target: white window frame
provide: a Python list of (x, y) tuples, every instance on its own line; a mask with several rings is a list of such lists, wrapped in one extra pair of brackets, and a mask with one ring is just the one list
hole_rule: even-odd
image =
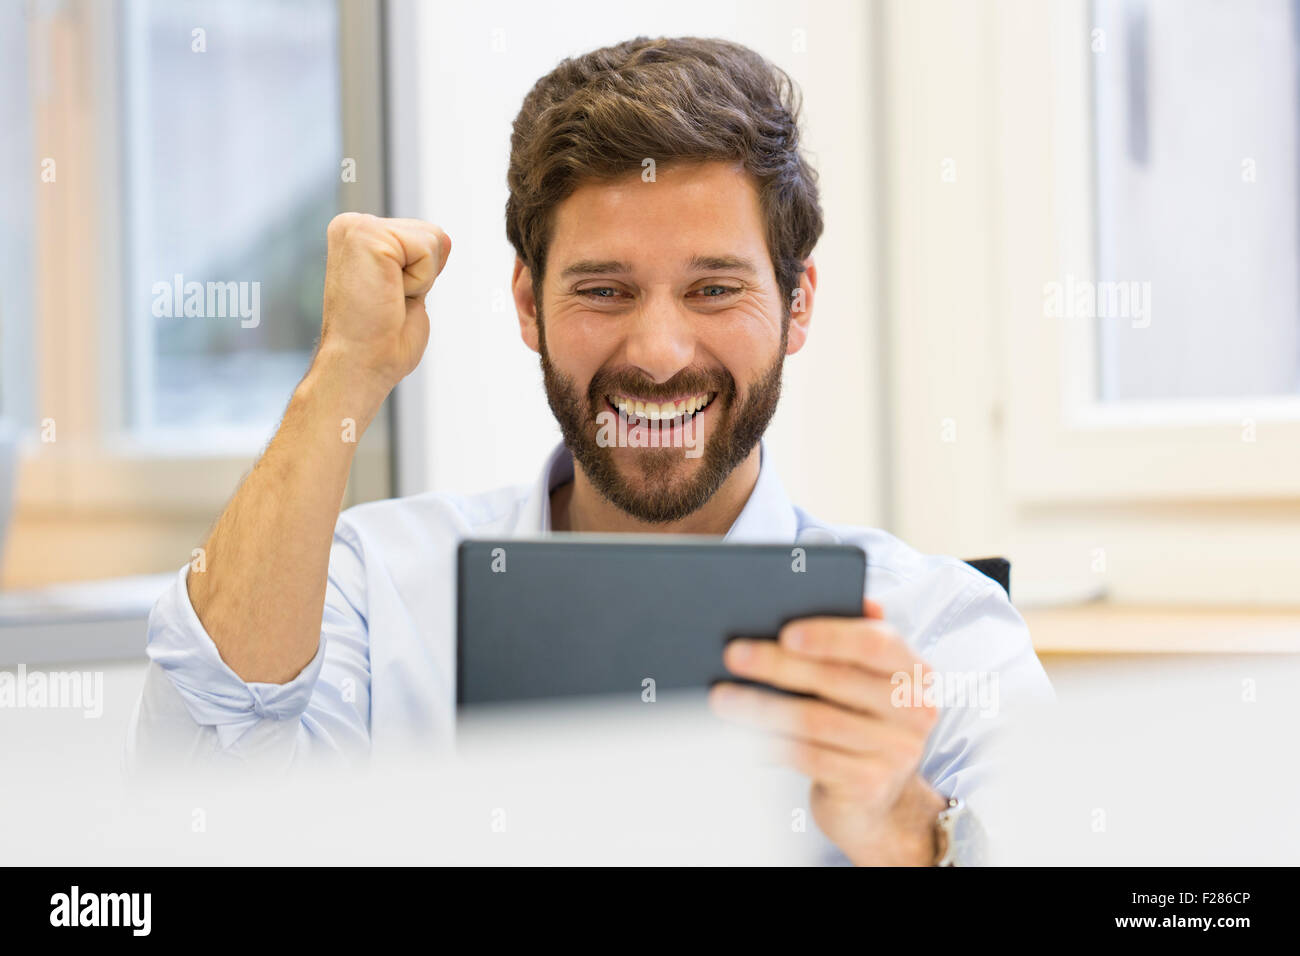
[[(1012, 0), (975, 4), (952, 0), (884, 0), (877, 55), (882, 73), (882, 270), (890, 424), (888, 467), (890, 529), (920, 550), (958, 555), (1003, 554), (1013, 561), (1013, 593), (1022, 607), (1094, 600), (1152, 605), (1295, 605), (1300, 566), (1300, 414), (1291, 400), (1106, 409), (1093, 407), (1093, 324), (1044, 317), (1044, 283), (1094, 275), (1089, 105), (1090, 7), (1084, 0)], [(1243, 442), (1243, 419), (1254, 419), (1255, 442)]]
[(1009, 478), (1014, 495), (1025, 502), (1124, 500), (1231, 500), (1294, 498), (1300, 488), (1300, 397), (1104, 402), (1097, 397), (1097, 319), (1050, 319), (1042, 309), (1043, 283), (1068, 277), (1096, 280), (1093, 144), (1089, 128), (1076, 120), (1091, 113), (1092, 58), (1100, 54), (1090, 52), (1090, 4), (1073, 0), (1033, 8), (1000, 6), (1004, 36), (1026, 28), (1026, 19), (1052, 39), (1049, 44), (1015, 46), (1015, 55), (1002, 61), (999, 114), (1005, 123), (997, 140), (1003, 196), (1021, 198), (1004, 203), (1006, 251), (1003, 257), (1009, 368), (1017, 370), (1008, 380)]
[[(125, 343), (129, 341), (122, 306), (123, 269), (119, 249), (121, 150), (120, 98), (114, 93), (99, 97), (95, 91), (118, 91), (123, 79), (117, 36), (122, 19), (131, 15), (131, 4), (118, 1), (39, 11), (32, 33), (34, 69), (44, 71), (63, 108), (81, 97), (94, 104), (84, 127), (61, 118), (50, 129), (68, 138), (56, 143), (39, 131), (46, 104), (38, 104), (34, 145), (38, 153), (81, 158), (58, 163), (58, 189), (36, 193), (36, 332), (33, 342), (39, 357), (39, 391), (32, 403), (35, 413), (19, 446), (15, 518), (25, 513), (69, 516), (126, 512), (216, 516), (272, 435), (241, 431), (195, 435), (190, 442), (159, 444), (140, 441), (124, 429)], [(382, 212), (385, 207), (381, 46), (384, 38), (378, 2), (340, 3), (340, 55), (343, 84), (343, 152), (371, 172), (341, 193), (345, 208)], [(388, 421), (370, 429), (361, 441), (343, 505), (389, 496), (392, 490)], [(41, 422), (53, 418), (56, 441), (43, 443)]]

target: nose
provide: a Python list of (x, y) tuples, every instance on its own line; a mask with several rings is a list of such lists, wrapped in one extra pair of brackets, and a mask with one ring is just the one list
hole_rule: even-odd
[(625, 358), (628, 363), (638, 368), (657, 383), (667, 381), (693, 361), (695, 354), (695, 330), (690, 316), (666, 298), (647, 300), (646, 306), (630, 318), (625, 345)]

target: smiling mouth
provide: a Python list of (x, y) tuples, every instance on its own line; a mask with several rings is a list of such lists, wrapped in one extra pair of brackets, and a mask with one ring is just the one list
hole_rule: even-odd
[(674, 401), (645, 401), (622, 395), (614, 394), (606, 396), (607, 405), (625, 420), (634, 424), (647, 424), (662, 428), (678, 427), (687, 423), (710, 407), (717, 396), (718, 392), (705, 392)]

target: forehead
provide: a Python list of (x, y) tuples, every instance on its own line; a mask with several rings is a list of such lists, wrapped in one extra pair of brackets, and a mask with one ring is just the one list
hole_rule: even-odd
[(619, 259), (631, 262), (670, 252), (684, 262), (694, 255), (760, 255), (765, 248), (765, 234), (758, 191), (753, 177), (738, 163), (710, 162), (685, 165), (659, 165), (653, 182), (644, 181), (639, 171), (613, 181), (584, 184), (555, 208), (547, 273), (563, 270), (572, 261), (587, 259)]

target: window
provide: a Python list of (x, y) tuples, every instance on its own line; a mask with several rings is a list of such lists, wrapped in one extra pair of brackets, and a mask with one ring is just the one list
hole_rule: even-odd
[(0, 4), (0, 88), (6, 92), (0, 98), (0, 126), (7, 140), (0, 152), (0, 424), (31, 420), (30, 394), (24, 374), (32, 348), (32, 289), (33, 249), (30, 240), (32, 216), (32, 92), (30, 88), (25, 4)]
[(1300, 297), (1297, 293), (1298, 155), (1297, 4), (1281, 0), (1236, 4), (1196, 0), (1062, 0), (1056, 3), (946, 4), (942, 30), (924, 5), (892, 4), (885, 22), (889, 283), (893, 531), (925, 550), (957, 554), (1000, 553), (1011, 557), (1021, 606), (1104, 598), (1117, 603), (1294, 604), (1300, 534)]
[[(133, 431), (165, 441), (169, 433), (253, 430), (261, 438), (276, 420), (292, 387), (305, 371), (319, 327), (327, 222), (339, 209), (341, 124), (337, 10), (330, 0), (286, 4), (250, 0), (221, 4), (148, 0), (126, 5), (122, 31), (125, 197), (124, 230), (129, 257), (125, 303), (129, 329), (127, 421)], [(187, 304), (198, 288), (203, 290), (202, 314)]]
[[(0, 254), (0, 467), (5, 420), (20, 437), (16, 487), (3, 567), (6, 587), (173, 569), (183, 563), (269, 439), (311, 355), (320, 327), (327, 221), (341, 209), (384, 212), (378, 6), (322, 0), (141, 0), (82, 4), (6, 3), (0, 11), (0, 119), (13, 134), (0, 154)], [(379, 416), (360, 442), (345, 505), (390, 494), (386, 414)], [(0, 515), (10, 502), (0, 482)]]
[(1300, 8), (1287, 0), (1232, 4), (1187, 0), (1175, 3), (1096, 0), (1093, 25), (1106, 39), (1107, 51), (1092, 57), (1098, 282), (1116, 282), (1136, 306), (1125, 315), (1098, 315), (1099, 397), (1106, 402), (1287, 396), (1300, 395), (1300, 82)]

